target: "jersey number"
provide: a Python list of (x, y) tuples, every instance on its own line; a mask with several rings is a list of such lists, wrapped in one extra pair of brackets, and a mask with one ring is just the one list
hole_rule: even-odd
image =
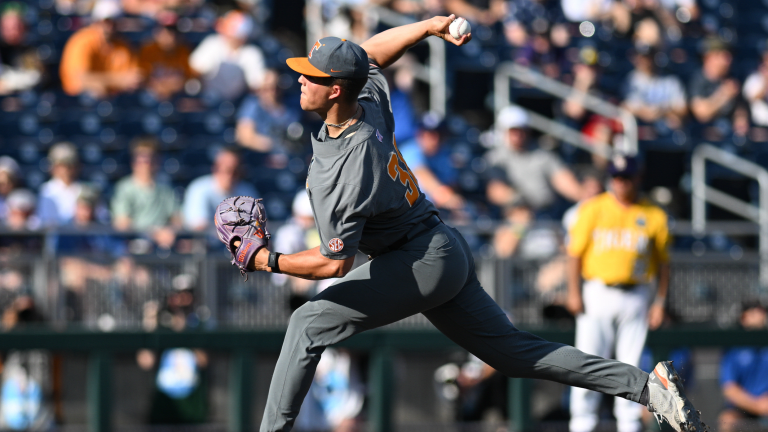
[[(388, 165), (388, 173), (392, 180), (398, 180), (407, 188), (405, 197), (411, 207), (416, 202), (420, 194), (417, 183), (412, 173), (403, 159), (397, 147), (396, 143), (393, 138), (393, 143), (395, 151), (391, 156)], [(405, 171), (401, 168), (400, 163), (405, 167)]]

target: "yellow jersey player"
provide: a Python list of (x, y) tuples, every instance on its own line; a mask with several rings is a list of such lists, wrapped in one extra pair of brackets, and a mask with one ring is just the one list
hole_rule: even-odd
[[(586, 353), (607, 357), (615, 353), (616, 360), (637, 366), (644, 346), (648, 327), (654, 329), (662, 323), (669, 278), (669, 262), (668, 247), (670, 239), (665, 211), (638, 196), (639, 170), (637, 159), (631, 157), (615, 156), (609, 166), (611, 189), (581, 204), (575, 221), (569, 231), (568, 308), (576, 317), (576, 347)], [(572, 388), (570, 405), (571, 415), (570, 432), (592, 432), (597, 424), (600, 394), (580, 388)], [(642, 429), (640, 406), (623, 398), (616, 398), (614, 409), (618, 432), (638, 432)], [(650, 302), (654, 281), (657, 287), (655, 300)]]

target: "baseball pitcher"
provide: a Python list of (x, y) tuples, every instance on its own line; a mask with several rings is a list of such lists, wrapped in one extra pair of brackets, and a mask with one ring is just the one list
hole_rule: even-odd
[[(685, 396), (679, 379), (668, 362), (660, 362), (652, 376), (633, 366), (584, 353), (567, 345), (548, 342), (534, 335), (517, 330), (479, 284), (471, 252), (459, 232), (441, 222), (433, 204), (426, 199), (396, 146), (389, 88), (381, 70), (396, 61), (409, 48), (427, 37), (439, 37), (458, 46), (470, 42), (471, 34), (455, 39), (447, 31), (455, 16), (438, 17), (384, 31), (360, 45), (331, 36), (318, 40), (306, 57), (288, 59), (287, 64), (300, 75), (302, 109), (319, 114), (326, 124), (312, 137), (313, 155), (306, 186), (321, 239), (320, 247), (290, 255), (269, 250), (264, 209), (260, 202), (248, 197), (230, 197), (219, 206), (215, 215), (219, 236), (233, 254), (233, 262), (242, 272), (257, 271), (278, 272), (305, 279), (341, 278), (293, 313), (272, 379), (260, 431), (290, 431), (324, 349), (357, 334), (422, 312), (440, 331), (506, 376), (546, 379), (578, 386), (639, 402), (681, 431), (703, 430), (699, 417)], [(357, 250), (369, 255), (372, 260), (350, 272)]]

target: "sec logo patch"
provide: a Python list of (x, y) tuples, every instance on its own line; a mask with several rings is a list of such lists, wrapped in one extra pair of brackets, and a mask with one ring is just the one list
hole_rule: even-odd
[(338, 238), (334, 238), (330, 240), (328, 244), (329, 248), (332, 252), (339, 252), (343, 249), (344, 245), (343, 241)]

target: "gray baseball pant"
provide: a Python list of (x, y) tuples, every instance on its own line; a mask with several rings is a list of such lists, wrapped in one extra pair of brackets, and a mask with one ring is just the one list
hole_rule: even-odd
[(400, 249), (386, 253), (357, 268), (293, 313), (271, 383), (260, 432), (290, 431), (309, 388), (322, 353), (327, 346), (340, 342), (358, 333), (392, 323), (420, 312), (439, 330), (455, 342), (506, 376), (545, 379), (628, 399), (637, 402), (648, 379), (649, 375), (636, 367), (584, 353), (570, 346), (551, 342), (515, 328), (501, 309), (487, 294), (478, 281), (471, 252), (461, 235), (453, 228), (441, 224), (413, 239)]

